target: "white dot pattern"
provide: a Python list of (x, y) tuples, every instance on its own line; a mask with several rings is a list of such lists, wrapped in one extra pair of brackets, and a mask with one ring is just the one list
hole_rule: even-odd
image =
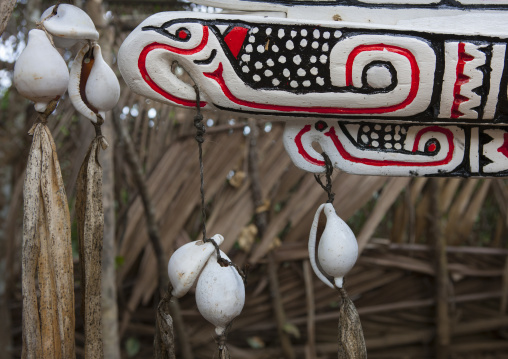
[(256, 89), (260, 88), (275, 89), (305, 93), (309, 91), (327, 91), (331, 90), (329, 59), (330, 50), (338, 40), (333, 37), (334, 30), (323, 28), (315, 28), (292, 25), (259, 25), (251, 29), (247, 34), (246, 39), (237, 57), (239, 67), (235, 67), (238, 75), (250, 86)]
[(401, 125), (394, 126), (387, 124), (379, 125), (367, 124), (363, 124), (358, 132), (358, 144), (367, 147), (371, 147), (387, 149), (393, 151), (397, 150), (398, 151), (403, 148), (403, 144), (406, 138), (406, 134), (402, 134), (402, 130), (407, 131), (406, 126), (399, 126)]

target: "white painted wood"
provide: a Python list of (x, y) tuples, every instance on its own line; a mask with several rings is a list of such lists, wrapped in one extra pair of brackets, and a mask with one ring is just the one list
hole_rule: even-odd
[(480, 169), (479, 153), (479, 141), (480, 143), (479, 134), (479, 127), (475, 127), (471, 129), (471, 134), (470, 149), (469, 158), (470, 170), (472, 174), (476, 174), (479, 173)]
[(491, 72), (490, 77), (490, 86), (486, 105), (485, 106), (483, 114), (483, 119), (493, 119), (495, 115), (497, 107), (499, 94), (501, 83), (501, 79), (504, 68), (506, 49), (506, 44), (494, 44), (492, 51), (492, 57), (490, 67)]
[[(508, 134), (506, 131), (497, 129), (488, 129), (483, 132), (492, 137), (492, 140), (487, 143), (483, 146), (483, 155), (489, 159), (492, 162), (487, 164), (482, 168), (485, 173), (492, 174), (508, 170), (508, 151), (507, 140)], [(501, 150), (504, 148), (504, 151)]]
[[(334, 166), (350, 173), (407, 176), (440, 175), (446, 176), (505, 175), (503, 166), (490, 166), (484, 158), (497, 158), (501, 145), (498, 140), (489, 142), (486, 136), (466, 138), (468, 132), (498, 131), (485, 125), (506, 126), (506, 91), (501, 88), (505, 76), (506, 49), (508, 5), (494, 11), (483, 3), (465, 8), (455, 3), (436, 3), (424, 0), (429, 6), (417, 8), (405, 0), (388, 2), (383, 0), (367, 0), (357, 6), (322, 6), (244, 1), (202, 0), (203, 4), (222, 6), (238, 14), (213, 14), (178, 12), (156, 14), (148, 18), (131, 33), (119, 51), (119, 68), (126, 82), (135, 92), (161, 102), (191, 108), (196, 106), (195, 89), (169, 70), (176, 63), (185, 69), (199, 88), (202, 108), (287, 121), (284, 139), (286, 149), (297, 166), (309, 172), (323, 172), (322, 156), (313, 149), (312, 143), (317, 141), (333, 162)], [(269, 13), (286, 14), (287, 18), (262, 16)], [(325, 129), (317, 129), (317, 123), (324, 124)]]

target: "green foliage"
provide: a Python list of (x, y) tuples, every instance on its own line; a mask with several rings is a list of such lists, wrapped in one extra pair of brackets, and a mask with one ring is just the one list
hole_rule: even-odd
[(137, 338), (133, 337), (130, 337), (126, 340), (125, 345), (125, 349), (127, 353), (127, 356), (131, 358), (132, 357), (136, 356), (140, 351), (141, 347), (141, 343), (140, 342)]

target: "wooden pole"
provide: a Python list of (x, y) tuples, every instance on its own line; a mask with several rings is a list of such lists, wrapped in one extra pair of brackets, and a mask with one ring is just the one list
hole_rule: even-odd
[(446, 250), (446, 240), (441, 229), (441, 216), (439, 202), (439, 190), (438, 179), (433, 178), (429, 181), (430, 199), (430, 215), (429, 213), (430, 224), (428, 233), (429, 237), (429, 242), (434, 242), (435, 248), (435, 262), (436, 280), (435, 284), (436, 296), (436, 359), (447, 359), (450, 345), (450, 325), (448, 301), (449, 278), (448, 273), (448, 266)]

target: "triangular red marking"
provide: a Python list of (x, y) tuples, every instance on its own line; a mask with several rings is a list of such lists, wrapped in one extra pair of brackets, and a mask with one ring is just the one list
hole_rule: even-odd
[(462, 85), (468, 82), (469, 82), (470, 78), (469, 76), (465, 75), (462, 73), (458, 74), (457, 73), (457, 78), (456, 83), (460, 85)]
[(467, 62), (471, 61), (475, 59), (475, 57), (465, 52), (461, 52), (460, 54), (459, 52), (459, 60), (461, 60), (465, 62)]
[(225, 42), (231, 51), (234, 57), (237, 58), (249, 29), (242, 27), (237, 26), (230, 30), (228, 34), (224, 38)]
[(503, 144), (499, 147), (497, 151), (501, 153), (507, 157), (508, 157), (508, 133), (505, 133), (504, 136), (504, 140)]

